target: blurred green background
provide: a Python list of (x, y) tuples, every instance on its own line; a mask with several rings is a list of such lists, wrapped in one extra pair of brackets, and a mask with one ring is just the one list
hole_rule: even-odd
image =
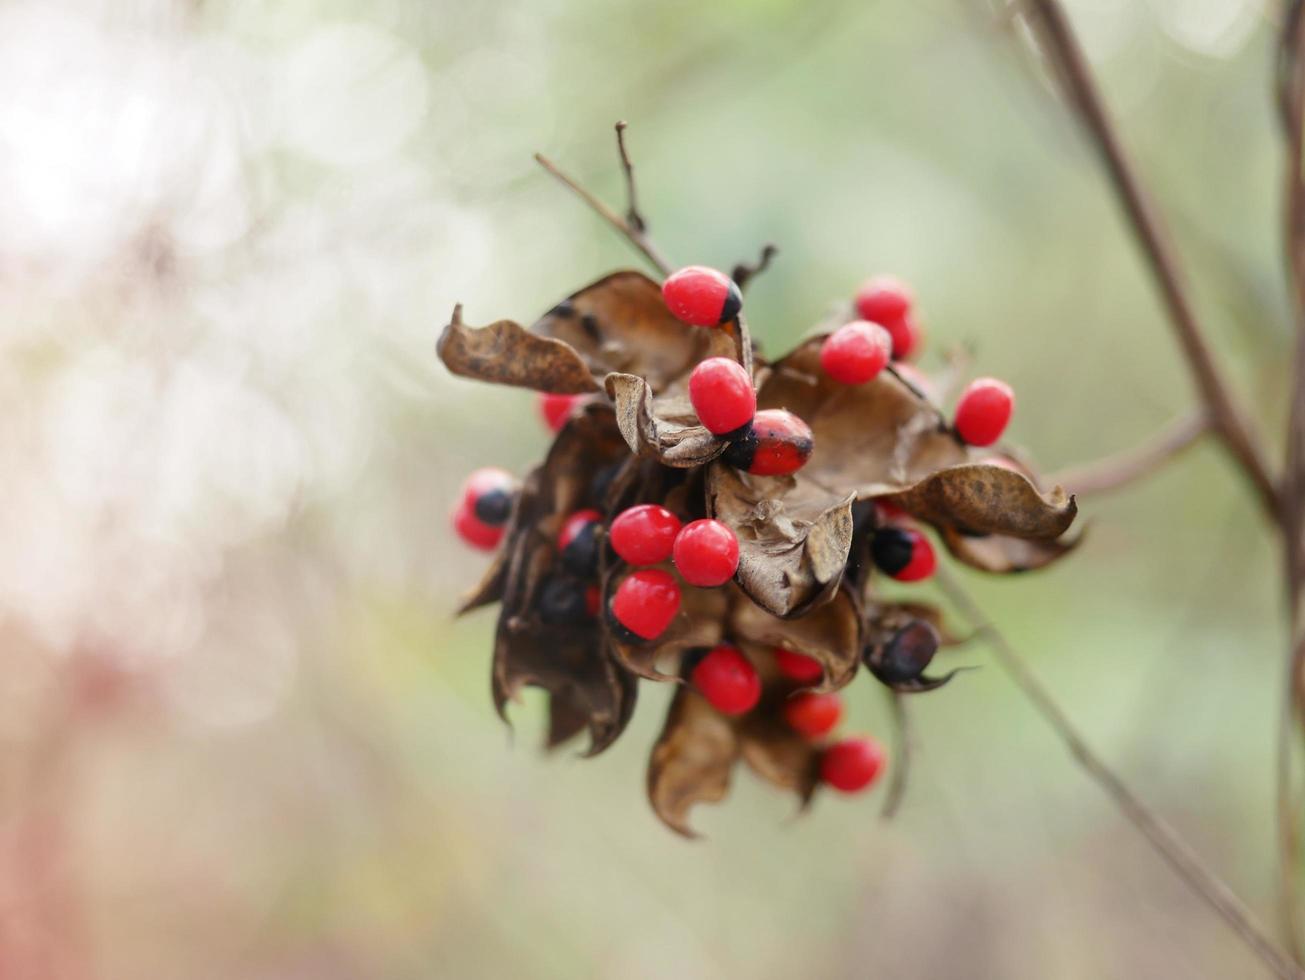
[[(895, 272), (915, 285), (929, 336), (926, 368), (959, 344), (1019, 392), (1013, 435), (1051, 470), (1133, 445), (1190, 404), (1189, 385), (1143, 267), (1092, 157), (1014, 27), (978, 0), (728, 0), (518, 0), (473, 4), (433, 0), (52, 0), (0, 6), (0, 473), (0, 976), (26, 978), (225, 978), (1222, 977), (1255, 975), (1258, 965), (1141, 843), (977, 645), (954, 656), (982, 668), (910, 703), (918, 747), (907, 800), (894, 823), (878, 820), (879, 797), (820, 798), (808, 817), (743, 773), (728, 803), (694, 815), (707, 841), (681, 841), (656, 822), (643, 797), (644, 764), (670, 692), (645, 684), (631, 729), (597, 760), (539, 753), (542, 699), (530, 696), (503, 728), (488, 698), (492, 611), (454, 622), (451, 606), (484, 565), (454, 541), (446, 520), (464, 473), (486, 463), (524, 471), (547, 446), (531, 397), (449, 378), (432, 344), (456, 301), (471, 323), (532, 318), (580, 285), (638, 257), (530, 160), (541, 150), (620, 206), (611, 123), (626, 118), (653, 235), (675, 262), (729, 266), (774, 240), (783, 254), (748, 294), (753, 332), (776, 353), (872, 272)], [(1266, 919), (1273, 920), (1272, 753), (1282, 650), (1276, 555), (1249, 494), (1215, 450), (1205, 445), (1128, 493), (1079, 501), (1088, 542), (1060, 567), (1014, 580), (965, 579), (1101, 751)], [(1079, 0), (1068, 5), (1136, 160), (1167, 211), (1220, 352), (1279, 442), (1287, 329), (1278, 248), (1279, 148), (1270, 111), (1272, 11), (1254, 0)], [(891, 736), (883, 694), (866, 676), (847, 692), (852, 729)]]

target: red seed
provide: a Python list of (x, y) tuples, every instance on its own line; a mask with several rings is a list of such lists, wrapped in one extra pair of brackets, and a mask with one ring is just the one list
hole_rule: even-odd
[(788, 725), (799, 734), (808, 739), (818, 739), (833, 730), (841, 719), (843, 711), (841, 698), (837, 694), (827, 693), (802, 692), (788, 699), (783, 706), (783, 716)]
[(474, 471), (469, 475), (463, 486), (462, 506), (470, 510), (482, 522), (492, 526), (502, 525), (508, 518), (517, 487), (516, 479), (505, 470), (494, 467), (485, 467)]
[(706, 654), (691, 671), (690, 678), (694, 686), (713, 707), (726, 715), (739, 715), (751, 710), (760, 698), (762, 685), (757, 671), (742, 652), (730, 645), (719, 645)]
[(863, 320), (857, 320), (840, 327), (826, 338), (821, 347), (820, 362), (825, 374), (841, 384), (856, 385), (867, 383), (878, 375), (888, 362), (893, 344), (889, 331), (878, 324)]
[(730, 444), (722, 458), (730, 465), (756, 475), (769, 476), (790, 474), (797, 471), (810, 457), (814, 444), (810, 427), (798, 417), (783, 409), (758, 410), (747, 433)]
[(824, 671), (820, 662), (810, 656), (783, 648), (775, 648), (774, 653), (777, 669), (788, 679), (803, 685), (817, 684), (823, 679)]
[(680, 269), (668, 277), (663, 284), (662, 293), (668, 308), (676, 318), (694, 325), (707, 327), (720, 325), (735, 318), (741, 309), (742, 299), (738, 286), (721, 271), (701, 266), (691, 266)]
[(676, 568), (688, 584), (700, 587), (713, 587), (722, 585), (733, 577), (739, 562), (739, 547), (737, 537), (727, 525), (712, 519), (703, 519), (690, 523), (681, 530), (674, 540), (673, 557)]
[(890, 525), (876, 530), (871, 543), (871, 555), (877, 567), (898, 581), (913, 582), (929, 578), (936, 570), (936, 556), (930, 541), (919, 531), (913, 528), (899, 527)]
[(979, 378), (972, 382), (961, 395), (957, 405), (954, 426), (957, 434), (964, 442), (977, 446), (987, 446), (996, 442), (1002, 435), (1011, 417), (1014, 406), (1014, 394), (1009, 385), (995, 378)]
[(913, 304), (913, 296), (911, 290), (902, 282), (893, 276), (875, 276), (864, 283), (858, 290), (855, 297), (855, 305), (860, 318), (886, 326), (899, 320), (910, 312)]
[(501, 526), (491, 526), (479, 520), (471, 509), (461, 504), (454, 512), (452, 516), (453, 527), (464, 542), (481, 550), (492, 550), (497, 547), (503, 536), (505, 529)]
[(620, 558), (632, 565), (650, 565), (662, 562), (671, 557), (675, 539), (681, 528), (681, 521), (666, 508), (653, 504), (642, 504), (626, 509), (611, 522), (609, 537), (612, 547)]
[(821, 778), (827, 784), (844, 793), (856, 793), (869, 787), (883, 770), (886, 764), (886, 753), (876, 741), (868, 737), (844, 739), (828, 747), (822, 755), (820, 765)]
[(723, 357), (714, 357), (702, 361), (693, 371), (689, 380), (689, 397), (700, 422), (713, 434), (723, 435), (740, 429), (752, 421), (756, 408), (756, 397), (751, 377), (739, 362)]
[(677, 614), (681, 596), (680, 589), (671, 573), (661, 569), (639, 569), (628, 576), (620, 583), (611, 601), (611, 613), (620, 625), (643, 639), (654, 639), (666, 630)]
[(891, 338), (892, 356), (894, 360), (904, 360), (918, 353), (923, 341), (923, 332), (913, 314), (909, 313), (884, 325)]
[(567, 394), (539, 393), (539, 413), (551, 431), (558, 432), (568, 419), (576, 405), (583, 399), (583, 395)]

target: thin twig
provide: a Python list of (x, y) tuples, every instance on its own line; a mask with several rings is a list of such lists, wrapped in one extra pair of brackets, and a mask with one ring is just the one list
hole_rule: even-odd
[(891, 820), (896, 814), (904, 798), (907, 786), (913, 746), (913, 736), (905, 703), (905, 697), (899, 692), (887, 689), (890, 700), (891, 715), (895, 731), (895, 749), (890, 782), (885, 795), (881, 811), (881, 819)]
[(1213, 430), (1252, 484), (1267, 515), (1275, 522), (1279, 519), (1278, 492), (1268, 462), (1250, 418), (1237, 401), (1218, 364), (1193, 307), (1185, 277), (1176, 254), (1168, 240), (1155, 205), (1139, 181), (1100, 98), (1091, 70), (1058, 0), (1030, 0), (1025, 6), (1025, 15), (1057, 75), (1067, 99), (1095, 145), (1149, 265), (1196, 386), (1210, 413)]
[(624, 133), (628, 125), (625, 121), (618, 121), (615, 126), (618, 149), (625, 180), (627, 199), (626, 220), (632, 229), (641, 233), (647, 231), (647, 224), (638, 207), (637, 198), (637, 187), (634, 175), (634, 166), (626, 146)]
[(1142, 803), (1126, 784), (1094, 753), (1061, 708), (1004, 635), (984, 614), (958, 580), (943, 568), (934, 576), (944, 594), (973, 628), (984, 633), (999, 664), (1064, 743), (1075, 760), (1117, 806), (1134, 828), (1144, 835), (1173, 871), (1234, 930), (1270, 971), (1277, 977), (1301, 979), (1305, 974), (1280, 950), (1257, 922), (1252, 912), (1162, 818)]
[(1292, 786), (1292, 731), (1298, 731), (1305, 716), (1305, 569), (1305, 175), (1301, 174), (1305, 157), (1305, 5), (1299, 0), (1291, 0), (1285, 9), (1278, 53), (1277, 98), (1286, 145), (1283, 212), (1284, 251), (1297, 332), (1293, 361), (1281, 514), (1291, 637), (1278, 733), (1276, 772), (1280, 901), (1291, 948), (1298, 963), (1302, 958), (1296, 866), (1300, 850), (1300, 830)]
[(1211, 429), (1207, 413), (1198, 411), (1175, 420), (1143, 444), (1093, 462), (1076, 466), (1047, 477), (1046, 482), (1057, 484), (1076, 494), (1100, 494), (1120, 489), (1152, 473), (1190, 447)]
[(757, 260), (753, 263), (740, 262), (733, 267), (731, 277), (741, 290), (745, 289), (751, 280), (768, 269), (773, 259), (779, 252), (778, 247), (772, 243), (766, 243), (762, 248)]
[[(590, 208), (611, 225), (639, 251), (660, 274), (669, 275), (673, 268), (660, 254), (646, 235), (646, 227), (636, 228), (627, 220), (616, 213), (541, 153), (536, 153), (533, 158), (546, 170), (581, 198)], [(633, 209), (633, 178), (632, 169), (626, 174), (631, 190), (631, 206)], [(626, 158), (623, 139), (619, 141), (623, 159)]]

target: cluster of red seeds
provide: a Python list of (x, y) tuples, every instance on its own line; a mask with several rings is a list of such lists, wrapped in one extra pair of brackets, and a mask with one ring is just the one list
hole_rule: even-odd
[[(732, 529), (717, 520), (703, 519), (685, 523), (664, 506), (646, 503), (625, 509), (604, 529), (602, 513), (587, 509), (572, 513), (563, 523), (555, 544), (565, 576), (549, 579), (541, 598), (541, 614), (546, 622), (566, 622), (599, 615), (600, 549), (607, 547), (632, 569), (613, 591), (606, 613), (616, 636), (630, 642), (654, 640), (668, 628), (679, 612), (682, 596), (677, 576), (693, 587), (719, 587), (733, 579), (739, 563), (739, 544)], [(696, 365), (688, 380), (688, 396), (701, 426), (729, 443), (722, 458), (734, 467), (762, 477), (792, 474), (801, 468), (813, 451), (812, 430), (800, 417), (781, 409), (758, 410), (753, 380), (744, 366), (728, 357), (711, 357)], [(904, 360), (919, 352), (922, 337), (910, 291), (896, 279), (879, 276), (864, 283), (853, 300), (859, 318), (836, 329), (823, 341), (819, 364), (828, 377), (843, 385), (863, 385), (889, 367), (922, 389), (928, 380)], [(726, 716), (742, 716), (757, 706), (763, 694), (762, 678), (740, 648), (724, 643), (695, 655), (686, 678), (712, 707)], [(833, 732), (844, 715), (840, 695), (804, 690), (821, 682), (824, 671), (818, 660), (780, 647), (774, 651), (776, 667), (795, 688), (781, 709), (785, 723), (803, 738), (819, 743)], [(729, 324), (742, 310), (739, 286), (717, 270), (693, 265), (668, 276), (661, 289), (668, 309), (683, 322), (707, 328)], [(510, 515), (517, 482), (507, 472), (493, 468), (475, 471), (469, 479), (453, 518), (454, 528), (467, 543), (481, 549), (497, 548)], [(932, 545), (905, 513), (880, 503), (870, 553), (876, 568), (900, 582), (918, 582), (932, 576), (937, 562)], [(975, 446), (990, 446), (1000, 438), (1013, 412), (1013, 393), (1004, 382), (984, 377), (973, 382), (958, 399), (952, 427), (960, 440)], [(820, 752), (820, 778), (842, 792), (857, 792), (871, 785), (885, 766), (885, 750), (870, 737), (850, 737), (824, 745)], [(541, 417), (553, 432), (561, 429), (584, 396), (542, 394), (539, 403)]]

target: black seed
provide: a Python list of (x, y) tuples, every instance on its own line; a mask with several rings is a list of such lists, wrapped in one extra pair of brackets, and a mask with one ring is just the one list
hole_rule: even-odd
[(914, 547), (912, 538), (907, 532), (897, 527), (887, 526), (875, 531), (871, 544), (871, 553), (876, 566), (889, 575), (895, 575), (908, 565), (912, 558)]
[(592, 577), (597, 573), (599, 553), (597, 530), (598, 526), (597, 522), (590, 522), (578, 533), (561, 553), (561, 560), (564, 567), (573, 574), (587, 579)]
[(621, 464), (613, 463), (598, 469), (592, 478), (588, 492), (590, 501), (595, 508), (604, 509), (607, 494), (613, 480), (619, 469)]
[(556, 576), (545, 581), (541, 587), (538, 602), (539, 617), (546, 623), (557, 625), (583, 622), (588, 616), (586, 597), (586, 586), (578, 580), (569, 576)]
[(575, 315), (575, 307), (569, 299), (560, 302), (550, 311), (548, 315), (560, 318), (569, 318)]
[(736, 318), (742, 307), (742, 297), (741, 292), (737, 284), (731, 281), (722, 309), (719, 323), (723, 324)]
[(717, 437), (727, 441), (733, 441), (745, 438), (752, 424), (751, 418), (748, 422), (728, 432), (717, 434)]
[(499, 489), (490, 491), (481, 495), (476, 501), (473, 509), (476, 517), (484, 523), (493, 526), (499, 526), (505, 523), (510, 515), (514, 499), (514, 495), (508, 491)]
[(609, 631), (616, 640), (624, 644), (643, 644), (647, 641), (620, 623), (609, 607), (605, 618), (607, 622)]
[(940, 637), (932, 625), (922, 620), (915, 620), (897, 632), (884, 647), (867, 658), (867, 663), (875, 676), (886, 683), (895, 684), (916, 680), (930, 664), (940, 645)]
[(594, 342), (600, 342), (602, 338), (599, 321), (593, 314), (587, 313), (581, 317), (581, 324), (582, 328)]
[(871, 501), (856, 501), (852, 506), (853, 536), (858, 536), (864, 533), (872, 527), (874, 523), (875, 504)]
[(722, 456), (726, 463), (738, 469), (747, 471), (753, 463), (758, 445), (758, 439), (754, 428), (750, 423), (745, 432), (729, 444)]

